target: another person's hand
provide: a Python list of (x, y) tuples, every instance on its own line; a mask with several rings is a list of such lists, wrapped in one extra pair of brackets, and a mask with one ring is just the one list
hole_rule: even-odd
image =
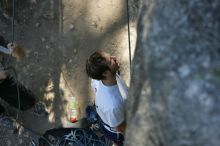
[(7, 74), (4, 72), (6, 71), (0, 70), (0, 80), (3, 80), (7, 78)]
[(19, 60), (25, 57), (25, 53), (24, 49), (20, 46), (16, 44), (12, 43), (9, 43), (7, 46), (9, 50), (10, 48), (10, 50), (12, 54), (12, 56), (13, 56), (18, 60)]

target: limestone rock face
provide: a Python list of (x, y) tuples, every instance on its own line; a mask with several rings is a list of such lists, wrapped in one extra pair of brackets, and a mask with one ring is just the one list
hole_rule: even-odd
[(131, 85), (130, 96), (127, 103), (127, 115), (126, 146), (220, 146), (220, 49), (220, 0), (214, 0), (210, 1), (206, 0), (151, 0), (145, 0), (139, 15), (138, 28), (138, 35), (136, 48), (133, 63)]

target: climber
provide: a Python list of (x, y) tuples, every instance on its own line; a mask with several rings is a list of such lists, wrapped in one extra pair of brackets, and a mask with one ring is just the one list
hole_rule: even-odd
[(120, 146), (123, 145), (124, 133), (126, 128), (125, 113), (125, 102), (127, 98), (128, 88), (125, 83), (117, 73), (119, 69), (119, 64), (115, 56), (111, 56), (111, 55), (105, 52), (101, 51), (95, 51), (87, 60), (86, 65), (86, 69), (88, 76), (92, 78), (91, 84), (96, 96), (95, 99), (95, 107), (101, 122), (99, 122), (100, 127), (104, 134), (116, 144)]

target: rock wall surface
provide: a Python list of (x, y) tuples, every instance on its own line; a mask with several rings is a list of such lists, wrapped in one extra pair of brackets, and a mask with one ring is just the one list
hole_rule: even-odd
[(216, 0), (211, 1), (205, 0), (177, 0), (145, 0), (140, 13), (138, 23), (138, 32), (136, 48), (133, 63), (131, 85), (131, 90), (127, 105), (127, 121), (128, 125), (126, 133), (126, 146), (219, 146), (220, 142), (220, 89), (220, 8), (220, 1)]

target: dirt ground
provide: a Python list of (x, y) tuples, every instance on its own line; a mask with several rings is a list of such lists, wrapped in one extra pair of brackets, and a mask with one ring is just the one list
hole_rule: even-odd
[[(83, 118), (85, 106), (90, 103), (91, 96), (89, 80), (85, 71), (85, 62), (87, 57), (95, 50), (102, 49), (117, 56), (121, 65), (121, 74), (128, 84), (130, 75), (128, 39), (127, 27), (126, 0), (25, 0), (17, 3), (15, 27), (15, 38), (16, 42), (23, 45), (26, 50), (27, 54), (25, 59), (15, 64), (19, 81), (32, 90), (36, 97), (37, 101), (43, 103), (48, 114), (44, 114), (36, 116), (32, 111), (21, 112), (19, 120), (27, 127), (41, 134), (47, 130), (52, 128), (59, 127), (80, 126), (80, 124), (72, 124), (67, 121), (67, 104), (71, 96), (76, 96), (79, 107), (79, 118)], [(11, 18), (9, 12), (8, 14), (1, 10), (0, 21), (0, 33), (10, 41), (12, 37)], [(132, 15), (131, 28), (131, 35), (132, 57), (136, 42), (136, 25), (135, 16), (137, 11), (135, 5), (130, 10)], [(17, 113), (8, 106), (9, 114), (13, 116)]]

